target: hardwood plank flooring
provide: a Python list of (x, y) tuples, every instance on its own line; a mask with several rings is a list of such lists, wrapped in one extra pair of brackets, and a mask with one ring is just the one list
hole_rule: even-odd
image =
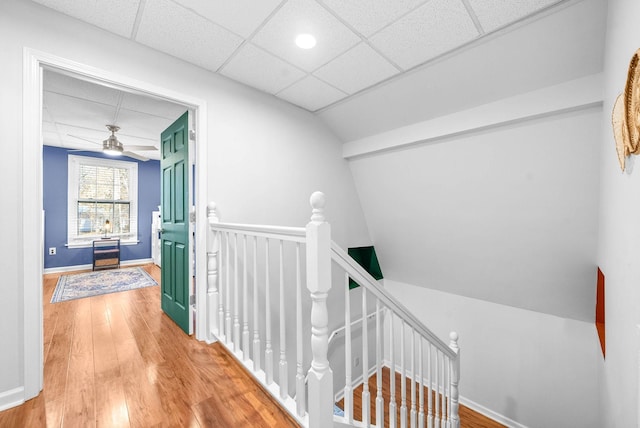
[[(17, 407), (0, 412), (0, 427), (54, 427), (58, 428), (97, 427), (298, 427), (296, 423), (219, 344), (207, 345), (184, 334), (160, 309), (160, 287), (152, 287), (53, 304), (49, 303), (58, 280), (59, 274), (44, 275), (43, 302), (44, 333), (44, 388), (39, 396)], [(154, 265), (144, 265), (144, 269), (160, 284), (160, 270)]]
[[(37, 427), (194, 427), (298, 427), (297, 423), (263, 390), (234, 358), (219, 344), (206, 345), (184, 334), (160, 309), (160, 287), (152, 287), (53, 304), (49, 303), (58, 280), (59, 274), (44, 275), (43, 301), (44, 341), (44, 388), (39, 396), (20, 406), (0, 412), (0, 428)], [(502, 425), (460, 405), (461, 427), (494, 428)], [(354, 392), (354, 417), (360, 420), (362, 386)], [(160, 269), (154, 265), (144, 265), (144, 269), (160, 284)], [(389, 369), (383, 375), (385, 404), (389, 401), (388, 381)], [(375, 375), (369, 381), (373, 410), (376, 392)], [(388, 426), (388, 406), (385, 406), (385, 426)], [(397, 377), (397, 397), (400, 397), (400, 381)], [(412, 403), (408, 392), (408, 407)]]

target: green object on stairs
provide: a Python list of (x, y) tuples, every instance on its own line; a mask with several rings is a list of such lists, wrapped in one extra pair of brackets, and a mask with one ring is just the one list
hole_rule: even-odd
[[(377, 280), (383, 279), (383, 276), (375, 250), (373, 246), (368, 246), (364, 247), (360, 247), (348, 248), (348, 254), (374, 278)], [(355, 281), (350, 278), (349, 281), (349, 290), (359, 286)]]

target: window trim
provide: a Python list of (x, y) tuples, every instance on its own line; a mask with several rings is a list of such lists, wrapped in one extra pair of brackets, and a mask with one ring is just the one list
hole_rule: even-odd
[(68, 155), (68, 176), (67, 237), (67, 242), (66, 246), (69, 248), (85, 248), (91, 246), (93, 240), (101, 238), (99, 235), (80, 237), (76, 234), (77, 226), (77, 205), (79, 197), (79, 175), (80, 165), (85, 165), (109, 167), (114, 168), (123, 168), (129, 170), (129, 193), (130, 215), (130, 232), (122, 235), (114, 234), (110, 236), (120, 236), (122, 245), (131, 245), (138, 244), (138, 163), (129, 161), (108, 159), (96, 157), (73, 155)]

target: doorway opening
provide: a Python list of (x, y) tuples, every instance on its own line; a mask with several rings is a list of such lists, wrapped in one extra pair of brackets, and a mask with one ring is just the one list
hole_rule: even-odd
[[(193, 129), (199, 143), (194, 144), (193, 164), (195, 171), (195, 181), (190, 188), (191, 197), (202, 205), (202, 209), (195, 208), (194, 248), (206, 248), (206, 231), (207, 169), (205, 163), (207, 159), (207, 121), (206, 102), (192, 96), (114, 73), (37, 51), (25, 49), (23, 97), (23, 144), (22, 171), (23, 200), (22, 207), (23, 220), (22, 265), (21, 274), (24, 287), (24, 330), (23, 334), (24, 382), (24, 401), (37, 396), (43, 385), (43, 342), (42, 279), (44, 264), (43, 188), (42, 184), (43, 162), (42, 124), (43, 74), (45, 69), (97, 85), (181, 105), (193, 113)], [(195, 337), (199, 340), (210, 340), (206, 328), (206, 254), (202, 251), (194, 255), (196, 292), (195, 297)]]

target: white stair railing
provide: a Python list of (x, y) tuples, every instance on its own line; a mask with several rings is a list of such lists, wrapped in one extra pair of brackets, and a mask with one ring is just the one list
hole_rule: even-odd
[[(305, 228), (295, 228), (222, 223), (218, 217), (216, 204), (211, 203), (207, 209), (211, 233), (208, 245), (208, 280), (207, 289), (209, 338), (221, 342), (269, 392), (303, 425), (308, 426), (307, 404), (303, 370), (310, 364), (305, 359), (305, 349), (308, 356), (310, 346), (304, 346), (304, 330), (311, 320), (304, 318), (302, 292), (304, 268), (301, 264), (301, 249), (307, 240)], [(289, 329), (294, 333), (292, 338), (286, 336)], [(286, 256), (292, 251), (296, 256), (290, 258)], [(290, 377), (296, 380), (292, 386), (289, 382)], [(287, 299), (287, 295), (296, 296), (294, 300)], [(289, 369), (296, 371), (289, 376)], [(296, 363), (289, 364), (289, 358)]]
[[(208, 240), (207, 257), (207, 320), (209, 340), (219, 340), (301, 425), (316, 428), (331, 427), (334, 422), (370, 426), (374, 417), (376, 426), (384, 426), (385, 410), (391, 427), (459, 427), (458, 407), (459, 355), (456, 333), (451, 333), (451, 343), (448, 347), (393, 298), (361, 267), (331, 240), (330, 226), (324, 219), (325, 196), (318, 191), (311, 196), (312, 217), (306, 228), (221, 223), (215, 203), (208, 204), (208, 215), (211, 234)], [(329, 363), (329, 315), (327, 300), (332, 284), (332, 264), (344, 272), (344, 307), (345, 366), (344, 401), (344, 417), (333, 416), (335, 397), (333, 373)], [(353, 410), (353, 393), (362, 384), (362, 416), (357, 423)], [(353, 354), (359, 354), (362, 364), (361, 373), (352, 371)], [(384, 376), (390, 387), (391, 398), (387, 404), (382, 393)], [(359, 293), (349, 292), (349, 277), (361, 286)], [(354, 346), (354, 326), (358, 326), (360, 349)], [(400, 396), (395, 394), (396, 376), (402, 386)], [(369, 378), (376, 375), (374, 391), (369, 389)], [(406, 383), (410, 381), (410, 393), (408, 397)], [(303, 291), (303, 281), (308, 291)]]
[[(349, 290), (349, 277), (361, 287), (361, 312), (354, 315), (350, 304), (355, 295), (353, 291), (347, 291), (345, 301), (345, 326), (350, 326), (355, 318), (375, 308), (375, 335), (368, 335), (368, 316), (362, 319), (362, 345), (359, 353), (362, 359), (362, 400), (362, 417), (358, 420), (364, 426), (385, 426), (384, 415), (387, 409), (389, 427), (459, 427), (458, 403), (459, 361), (458, 335), (453, 331), (450, 335), (450, 345), (446, 344), (425, 327), (417, 318), (385, 291), (383, 287), (339, 246), (332, 243), (332, 259), (344, 273), (345, 280), (344, 287)], [(346, 346), (346, 370), (344, 394), (344, 423), (353, 424), (353, 393), (357, 386), (353, 382), (350, 371), (352, 349)], [(383, 388), (383, 366), (390, 373), (387, 381), (390, 392), (389, 402), (385, 403), (381, 392)], [(376, 376), (376, 387), (375, 400), (371, 400), (367, 381), (374, 372)], [(351, 343), (351, 329), (345, 328), (345, 343)], [(375, 363), (367, 364), (369, 355), (375, 355)], [(427, 415), (424, 414), (424, 398), (427, 394)], [(398, 379), (400, 383), (400, 397), (395, 393)], [(368, 346), (369, 337), (375, 341), (374, 346)], [(386, 348), (384, 362), (382, 355)], [(371, 418), (375, 414), (375, 424)]]

